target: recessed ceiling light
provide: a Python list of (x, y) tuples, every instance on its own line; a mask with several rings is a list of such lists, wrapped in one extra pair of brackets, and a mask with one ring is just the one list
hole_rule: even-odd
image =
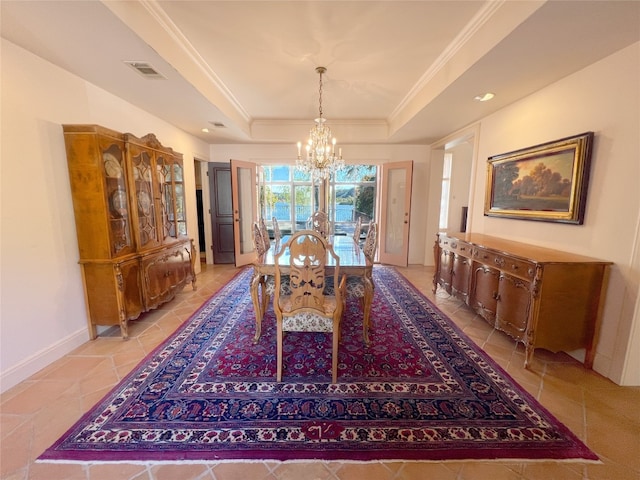
[(204, 133), (209, 133), (209, 129), (205, 127), (206, 128), (202, 128), (201, 131)]
[(474, 97), (474, 99), (478, 101), (483, 102), (490, 100), (496, 96), (492, 93), (488, 92), (481, 95)]

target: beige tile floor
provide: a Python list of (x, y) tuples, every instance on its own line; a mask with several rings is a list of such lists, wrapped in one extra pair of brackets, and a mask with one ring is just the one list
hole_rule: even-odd
[(105, 334), (79, 348), (3, 394), (0, 403), (1, 424), (1, 478), (8, 480), (40, 479), (47, 480), (306, 480), (402, 480), (419, 479), (442, 480), (554, 480), (615, 480), (640, 479), (640, 388), (621, 387), (582, 366), (566, 355), (537, 351), (530, 371), (523, 368), (523, 349), (499, 332), (495, 331), (458, 301), (441, 292), (434, 296), (431, 291), (432, 270), (427, 267), (410, 267), (400, 270), (445, 312), (524, 387), (586, 443), (602, 459), (602, 465), (559, 462), (384, 462), (360, 463), (326, 462), (289, 463), (213, 463), (190, 465), (148, 464), (66, 464), (34, 463), (36, 458), (155, 347), (238, 270), (230, 266), (203, 266), (195, 293), (189, 286), (170, 303), (132, 323), (130, 340), (122, 342), (117, 332)]

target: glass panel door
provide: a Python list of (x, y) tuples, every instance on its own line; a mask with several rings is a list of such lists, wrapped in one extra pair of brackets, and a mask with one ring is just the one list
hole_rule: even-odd
[(257, 220), (258, 207), (256, 183), (257, 179), (257, 166), (253, 163), (235, 160), (231, 160), (232, 199), (233, 203), (234, 229), (235, 264), (239, 267), (253, 262), (256, 256), (253, 239), (252, 223)]
[(382, 165), (382, 184), (380, 218), (381, 227), (380, 234), (379, 258), (381, 263), (400, 266), (406, 266), (408, 262), (408, 253), (410, 210), (413, 162), (409, 161)]

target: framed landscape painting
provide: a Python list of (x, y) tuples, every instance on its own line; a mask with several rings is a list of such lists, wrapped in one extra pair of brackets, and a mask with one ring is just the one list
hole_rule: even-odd
[(583, 224), (593, 139), (593, 131), (581, 134), (503, 154), (493, 156), (488, 158), (487, 185), (485, 200), (485, 216), (491, 216), (576, 224)]

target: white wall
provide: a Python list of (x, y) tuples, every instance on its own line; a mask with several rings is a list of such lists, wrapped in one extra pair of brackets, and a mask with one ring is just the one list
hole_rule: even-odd
[[(1, 161), (0, 304), (0, 388), (4, 391), (87, 340), (86, 313), (80, 272), (74, 219), (62, 129), (63, 123), (96, 123), (106, 127), (140, 136), (153, 132), (162, 143), (184, 154), (185, 176), (188, 185), (195, 185), (193, 156), (208, 159), (209, 145), (190, 136), (155, 117), (2, 39), (1, 48), (2, 69), (1, 114)], [(196, 238), (197, 213), (194, 187), (187, 190), (187, 210), (190, 235)]]
[[(412, 210), (410, 220), (409, 250), (408, 259), (409, 264), (424, 264), (426, 213), (429, 175), (429, 164), (430, 148), (426, 146), (406, 145), (343, 145), (342, 149), (346, 164), (378, 164), (413, 160)], [(252, 162), (258, 164), (294, 164), (297, 153), (295, 144), (288, 145), (256, 144), (252, 145), (212, 145), (210, 157), (212, 162), (227, 162), (232, 159)]]
[[(472, 231), (576, 253), (614, 262), (611, 272), (595, 362), (595, 370), (619, 383), (640, 385), (640, 364), (629, 368), (624, 364), (630, 357), (628, 347), (633, 321), (638, 322), (636, 306), (640, 273), (637, 256), (640, 213), (640, 44), (634, 44), (486, 118), (481, 121), (475, 181), (476, 187), (470, 214)], [(581, 133), (594, 130), (595, 137), (584, 225), (579, 226), (488, 217), (483, 216), (486, 177), (485, 162), (490, 156)], [(635, 336), (630, 343), (640, 349), (639, 328), (634, 328)]]

